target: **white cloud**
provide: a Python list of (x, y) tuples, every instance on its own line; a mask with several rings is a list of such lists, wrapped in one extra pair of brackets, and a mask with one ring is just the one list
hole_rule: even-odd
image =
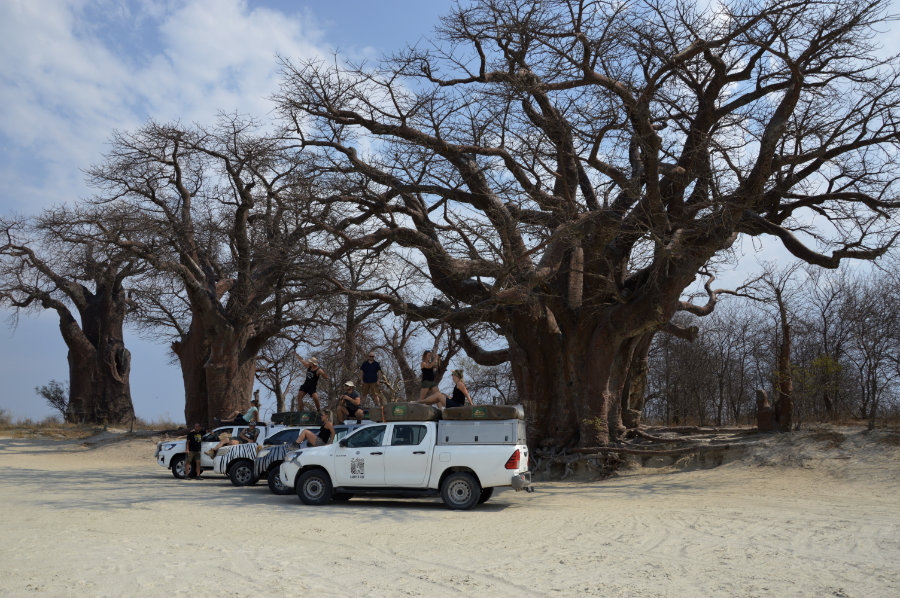
[(278, 87), (277, 54), (294, 57), (316, 55), (320, 37), (309, 15), (287, 15), (264, 8), (254, 8), (240, 0), (201, 0), (189, 3), (143, 2), (24, 1), (0, 1), (0, 53), (4, 58), (0, 73), (0, 134), (5, 190), (0, 192), (1, 210), (35, 211), (37, 207), (87, 195), (79, 170), (99, 160), (112, 129), (133, 129), (151, 117), (160, 121), (211, 122), (219, 110), (243, 112), (262, 119), (273, 108), (267, 99)]

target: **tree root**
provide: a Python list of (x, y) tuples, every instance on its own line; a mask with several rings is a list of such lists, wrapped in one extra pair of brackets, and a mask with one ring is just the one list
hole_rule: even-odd
[[(758, 432), (757, 428), (737, 427), (702, 427), (690, 426), (672, 427), (651, 426), (642, 428), (645, 430), (659, 432), (669, 432), (681, 434), (754, 434)], [(634, 431), (638, 431), (638, 429), (630, 429)]]

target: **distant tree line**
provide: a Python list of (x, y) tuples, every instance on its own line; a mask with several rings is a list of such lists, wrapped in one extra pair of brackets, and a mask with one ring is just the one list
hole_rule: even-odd
[[(714, 312), (705, 318), (685, 317), (682, 325), (698, 327), (694, 341), (663, 334), (657, 335), (649, 352), (649, 372), (643, 409), (645, 419), (668, 424), (716, 425), (754, 424), (756, 411), (755, 390), (760, 387), (776, 398), (784, 373), (789, 378), (795, 425), (813, 421), (873, 420), (877, 417), (900, 415), (900, 314), (900, 278), (895, 271), (872, 270), (867, 273), (793, 268), (770, 270), (729, 298), (723, 298)], [(774, 291), (779, 289), (790, 332), (790, 351), (787, 372), (779, 363), (779, 352), (785, 338)]]

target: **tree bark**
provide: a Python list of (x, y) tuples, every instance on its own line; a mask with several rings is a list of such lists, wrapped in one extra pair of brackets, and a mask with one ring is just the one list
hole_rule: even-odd
[(126, 309), (126, 300), (124, 292), (119, 285), (99, 284), (95, 294), (83, 293), (84, 301), (79, 307), (81, 327), (68, 311), (58, 311), (60, 318), (60, 330), (67, 346), (70, 383), (66, 420), (73, 423), (91, 423), (130, 424), (135, 416), (130, 391), (130, 352), (125, 348), (122, 331)]
[(185, 393), (185, 421), (189, 426), (196, 422), (207, 423), (211, 421), (208, 402), (208, 393), (205, 370), (202, 365), (207, 361), (209, 354), (209, 346), (203, 334), (203, 329), (195, 313), (187, 333), (181, 340), (172, 343), (171, 347), (173, 352), (178, 358), (181, 369)]
[(529, 318), (512, 318), (511, 332), (508, 336), (513, 374), (529, 420), (528, 436), (533, 445), (541, 448), (582, 446), (606, 443), (624, 430), (618, 405), (625, 382), (624, 378), (631, 356), (632, 342), (615, 342), (602, 326), (583, 324), (568, 334), (559, 329), (553, 318), (543, 317), (536, 326)]

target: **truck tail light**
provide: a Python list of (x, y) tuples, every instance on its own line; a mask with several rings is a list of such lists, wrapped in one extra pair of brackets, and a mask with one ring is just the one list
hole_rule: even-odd
[(510, 457), (506, 463), (504, 468), (513, 470), (519, 468), (520, 456), (520, 452), (517, 448), (514, 453)]

